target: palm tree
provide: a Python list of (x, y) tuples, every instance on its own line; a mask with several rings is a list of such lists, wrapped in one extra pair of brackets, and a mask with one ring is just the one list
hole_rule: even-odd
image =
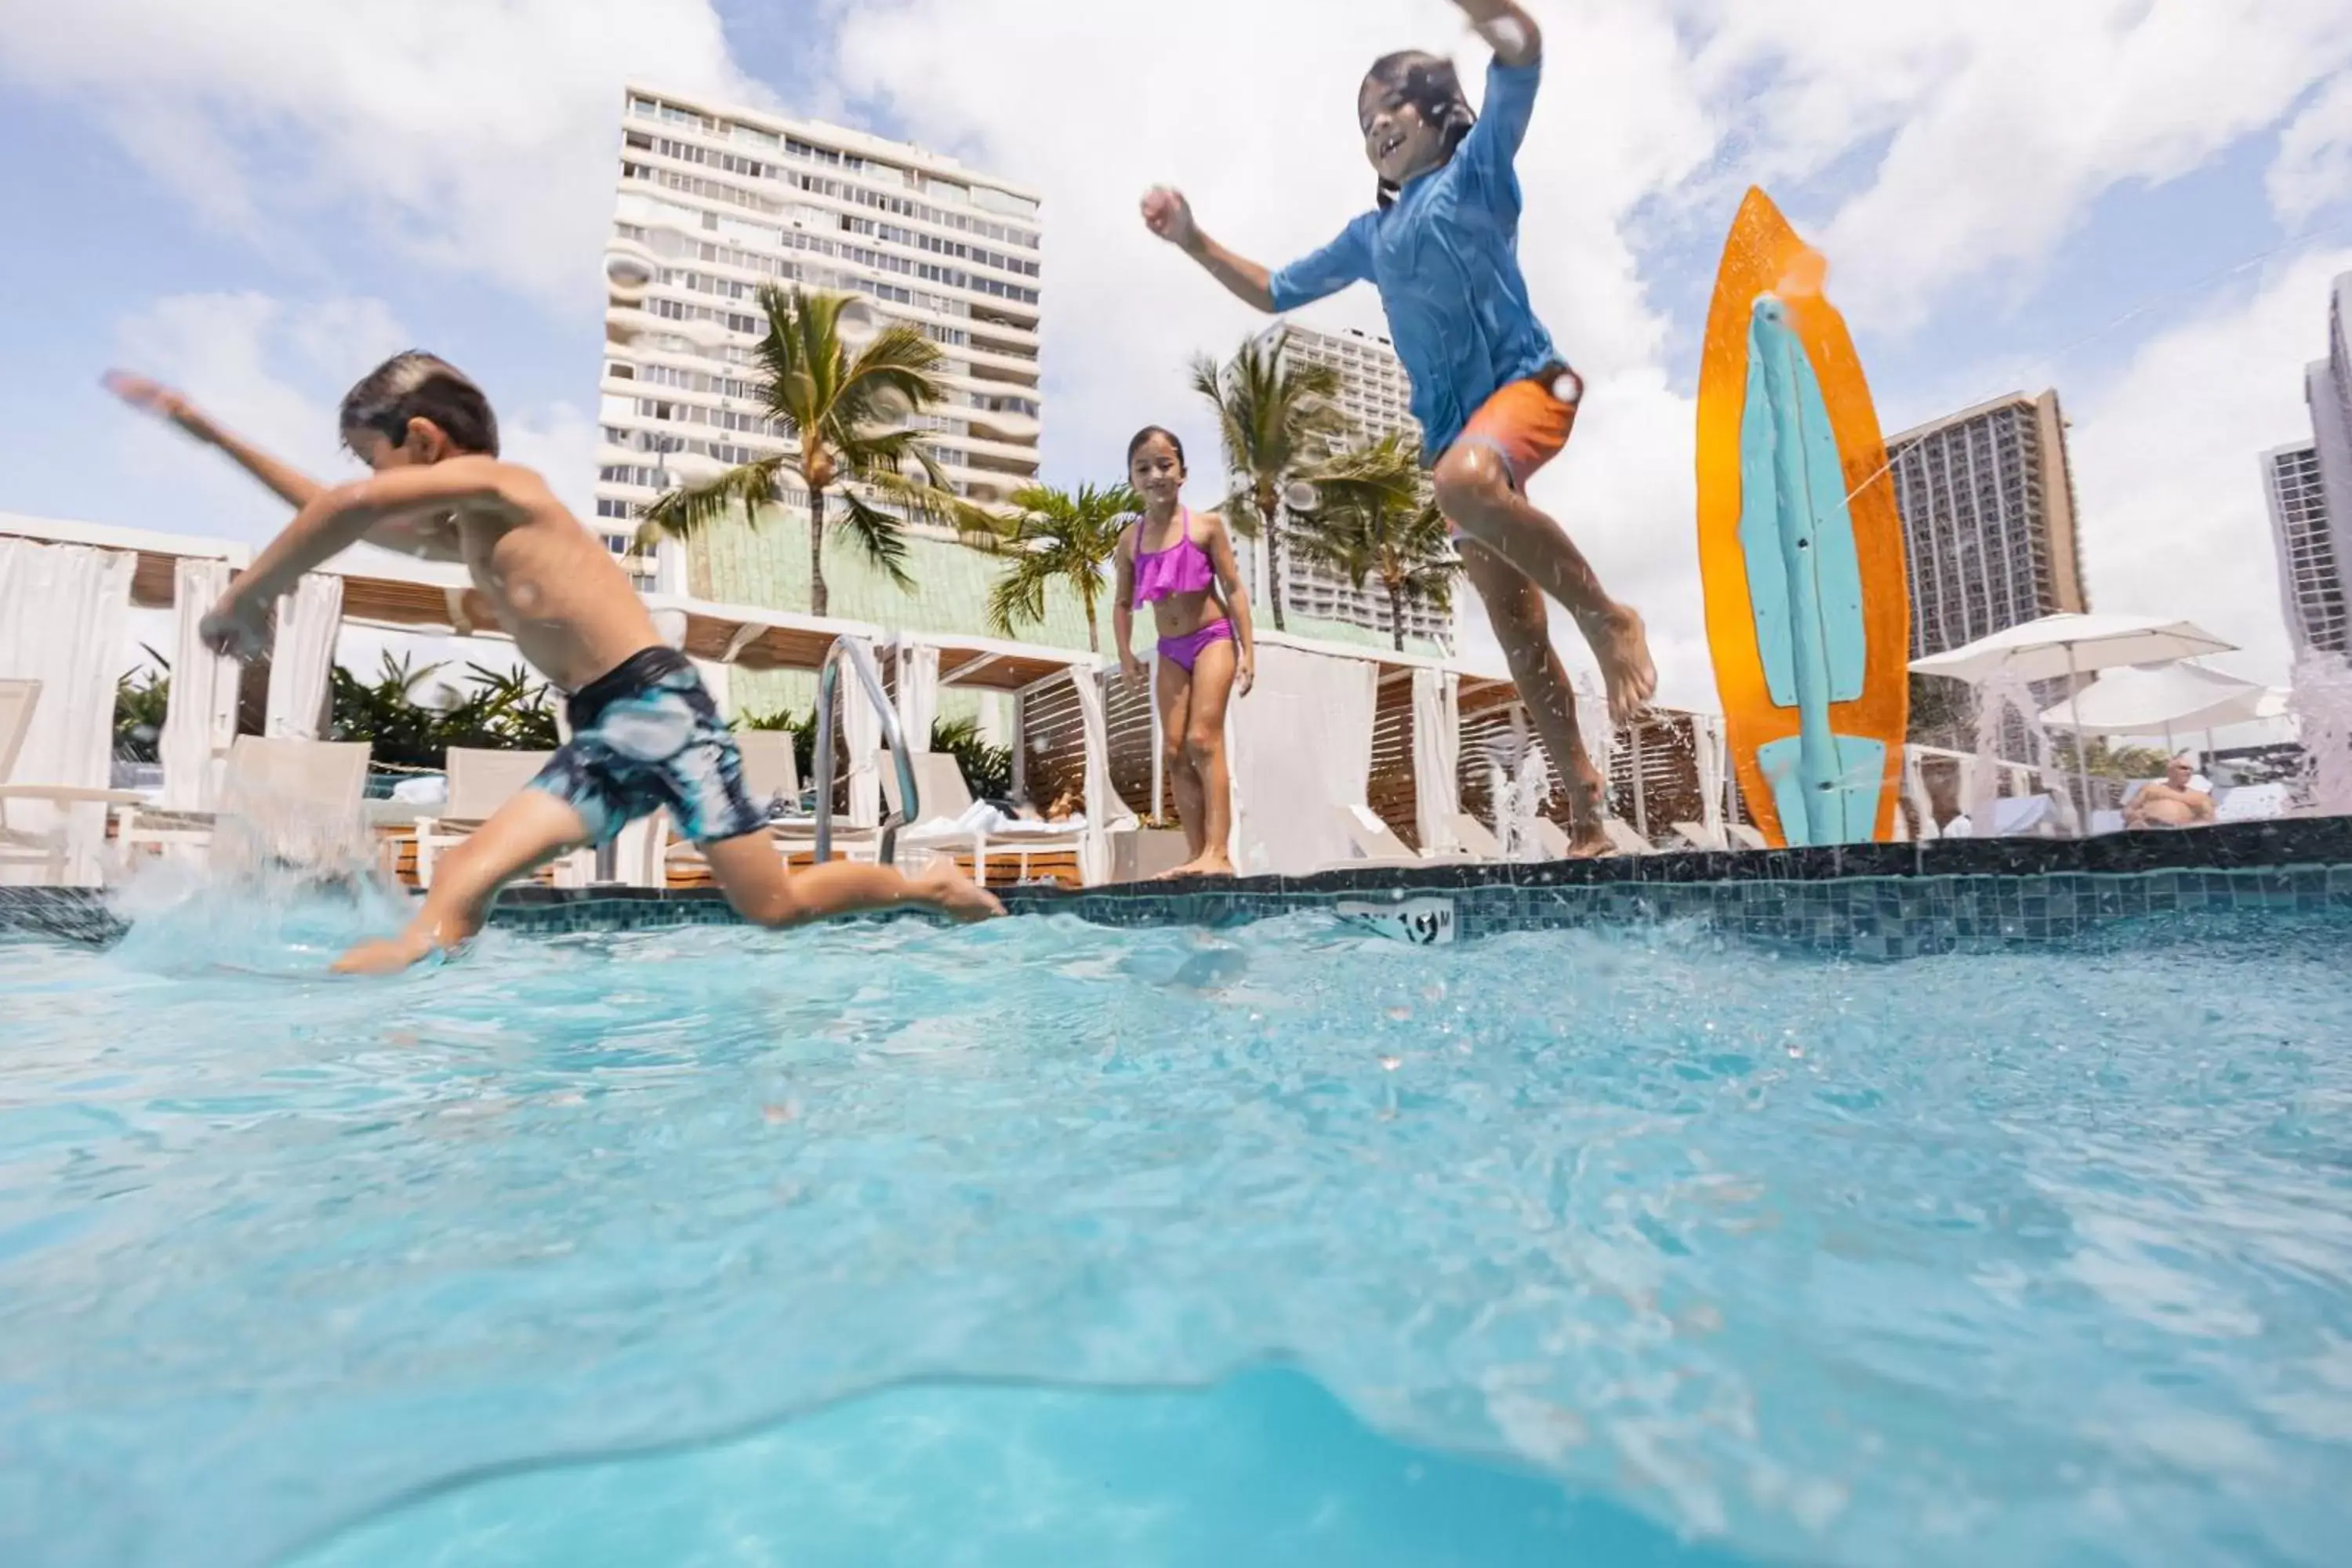
[[(788, 468), (796, 473), (809, 498), (811, 611), (827, 615), (829, 597), (823, 560), (829, 497), (837, 490), (842, 505), (839, 525), (896, 584), (907, 588), (905, 521), (897, 513), (971, 531), (989, 526), (983, 512), (953, 496), (917, 431), (901, 426), (907, 416), (942, 402), (945, 393), (934, 372), (941, 353), (917, 330), (901, 322), (887, 325), (853, 354), (844, 342), (841, 319), (853, 296), (783, 289), (763, 285), (757, 298), (768, 323), (755, 352), (755, 395), (797, 450), (738, 465), (701, 483), (675, 488), (645, 509), (648, 531), (683, 538), (741, 508), (751, 520), (781, 499), (778, 478)], [(898, 513), (873, 503), (877, 499), (896, 506)]]
[(1100, 653), (1097, 601), (1126, 523), (1142, 509), (1141, 500), (1124, 483), (1103, 490), (1086, 483), (1074, 492), (1045, 485), (1029, 485), (1010, 498), (1014, 515), (1008, 521), (998, 549), (1011, 557), (1011, 564), (990, 594), (990, 625), (1000, 636), (1013, 636), (1017, 625), (1043, 622), (1048, 586), (1060, 581), (1078, 595), (1086, 612), (1090, 652)]
[(1301, 515), (1302, 528), (1297, 542), (1302, 552), (1346, 574), (1358, 590), (1375, 578), (1388, 595), (1394, 648), (1403, 651), (1402, 610), (1408, 597), (1442, 611), (1450, 609), (1454, 580), (1461, 569), (1420, 461), (1417, 437), (1393, 433), (1375, 444), (1340, 455), (1304, 476), (1318, 494), (1315, 510)]
[(1286, 628), (1282, 596), (1283, 496), (1289, 484), (1329, 451), (1330, 440), (1349, 427), (1334, 401), (1341, 391), (1339, 374), (1329, 366), (1289, 362), (1284, 353), (1288, 330), (1279, 329), (1264, 338), (1244, 341), (1233, 360), (1222, 367), (1205, 354), (1194, 358), (1192, 384), (1216, 411), (1225, 464), (1234, 488), (1223, 505), (1227, 521), (1245, 537), (1265, 537), (1267, 552), (1267, 596), (1275, 627)]

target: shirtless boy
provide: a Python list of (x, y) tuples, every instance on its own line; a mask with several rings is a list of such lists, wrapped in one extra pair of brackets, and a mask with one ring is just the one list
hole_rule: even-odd
[(203, 637), (218, 652), (248, 658), (267, 647), (272, 605), (306, 574), (362, 540), (415, 555), (466, 564), (477, 592), (530, 664), (566, 693), (572, 736), (534, 780), (437, 864), (433, 886), (399, 937), (362, 944), (336, 961), (339, 973), (395, 972), (473, 936), (500, 886), (562, 854), (613, 839), (627, 823), (661, 809), (703, 852), (730, 903), (746, 920), (770, 927), (914, 904), (966, 921), (1003, 913), (996, 900), (950, 867), (911, 879), (887, 867), (835, 862), (789, 875), (741, 782), (740, 752), (689, 659), (663, 643), (647, 610), (604, 545), (570, 513), (534, 470), (499, 460), (496, 417), (480, 389), (445, 361), (415, 351), (391, 358), (350, 390), (340, 409), (341, 437), (373, 477), (327, 488), (227, 434), (173, 391), (118, 372), (107, 383), (119, 396), (219, 448), (297, 510), (296, 518), (236, 579), (203, 623)]

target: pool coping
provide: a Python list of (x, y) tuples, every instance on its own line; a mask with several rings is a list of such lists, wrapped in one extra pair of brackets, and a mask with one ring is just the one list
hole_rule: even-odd
[[(2115, 922), (2194, 911), (2352, 909), (2352, 817), (2322, 817), (2115, 835), (2085, 840), (1956, 840), (1755, 851), (1670, 853), (1578, 862), (1448, 863), (1328, 871), (1307, 876), (1134, 883), (1088, 889), (1017, 888), (1002, 891), (1012, 913), (1068, 916), (1103, 926), (1234, 925), (1304, 910), (1407, 905), (1445, 912), (1413, 940), (1474, 939), (1509, 931), (1697, 921), (1727, 934), (1863, 957), (1890, 958), (2064, 942)], [(501, 895), (492, 924), (537, 935), (740, 923), (717, 891), (519, 887)], [(0, 888), (0, 931), (105, 944), (129, 928), (99, 889)]]

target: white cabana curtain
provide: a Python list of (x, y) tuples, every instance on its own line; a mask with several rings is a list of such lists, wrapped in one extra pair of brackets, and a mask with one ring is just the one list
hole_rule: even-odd
[[(845, 659), (839, 680), (839, 697), (842, 706), (842, 731), (847, 752), (847, 823), (855, 828), (877, 827), (881, 820), (880, 759), (884, 738), (880, 716), (854, 668)], [(874, 648), (869, 639), (856, 638), (869, 654)]]
[(343, 584), (341, 577), (316, 572), (303, 576), (294, 590), (278, 600), (268, 682), (265, 733), (272, 738), (320, 739), (341, 620)]
[(940, 650), (936, 646), (912, 641), (901, 643), (898, 651), (896, 705), (902, 734), (911, 752), (928, 752), (939, 706)]
[(1459, 845), (1454, 824), (1460, 810), (1459, 776), (1460, 730), (1458, 710), (1460, 677), (1454, 672), (1417, 667), (1412, 673), (1412, 748), (1418, 832), (1423, 852), (1454, 848)]
[(1114, 830), (1130, 830), (1135, 826), (1135, 816), (1115, 791), (1110, 776), (1106, 708), (1100, 670), (1079, 668), (1072, 669), (1072, 679), (1079, 703), (1085, 750), (1084, 804), (1087, 826), (1080, 843), (1079, 862), (1082, 882), (1088, 887), (1099, 885), (1110, 879), (1112, 864), (1108, 836)]
[(1352, 846), (1343, 820), (1346, 807), (1366, 805), (1379, 673), (1374, 663), (1261, 642), (1255, 689), (1230, 704), (1228, 723), (1236, 821), (1235, 867), (1244, 874), (1301, 874), (1348, 858)]
[(232, 574), (227, 563), (219, 560), (181, 559), (174, 571), (175, 628), (166, 718), (158, 751), (163, 772), (162, 805), (167, 810), (199, 811), (214, 807), (226, 756), (236, 737), (240, 668), (236, 660), (217, 656), (205, 647), (199, 634), (200, 622), (226, 590)]
[[(129, 553), (0, 538), (0, 677), (35, 679), (42, 685), (12, 775), (16, 782), (103, 789), (110, 784), (115, 689), (125, 660), (134, 557)], [(66, 879), (76, 886), (102, 882), (106, 806), (98, 803), (68, 806), (22, 800), (9, 809), (10, 827), (29, 834), (63, 830), (67, 839)], [(39, 867), (21, 868), (24, 879), (39, 879)]]
[(1723, 720), (1709, 714), (1693, 714), (1692, 735), (1698, 785), (1701, 797), (1701, 828), (1710, 845), (1726, 845), (1724, 799), (1727, 754)]

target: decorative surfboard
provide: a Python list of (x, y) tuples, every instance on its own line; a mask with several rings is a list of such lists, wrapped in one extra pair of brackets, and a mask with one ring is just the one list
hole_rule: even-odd
[(1749, 189), (1727, 239), (1710, 311), (1698, 387), (1696, 466), (1698, 543), (1710, 647), (1737, 777), (1750, 816), (1776, 847), (1889, 839), (1895, 837), (1907, 717), (1908, 597), (1902, 532), (1879, 427), (1860, 363), (1842, 319), (1822, 292), (1827, 267), (1760, 190)]

